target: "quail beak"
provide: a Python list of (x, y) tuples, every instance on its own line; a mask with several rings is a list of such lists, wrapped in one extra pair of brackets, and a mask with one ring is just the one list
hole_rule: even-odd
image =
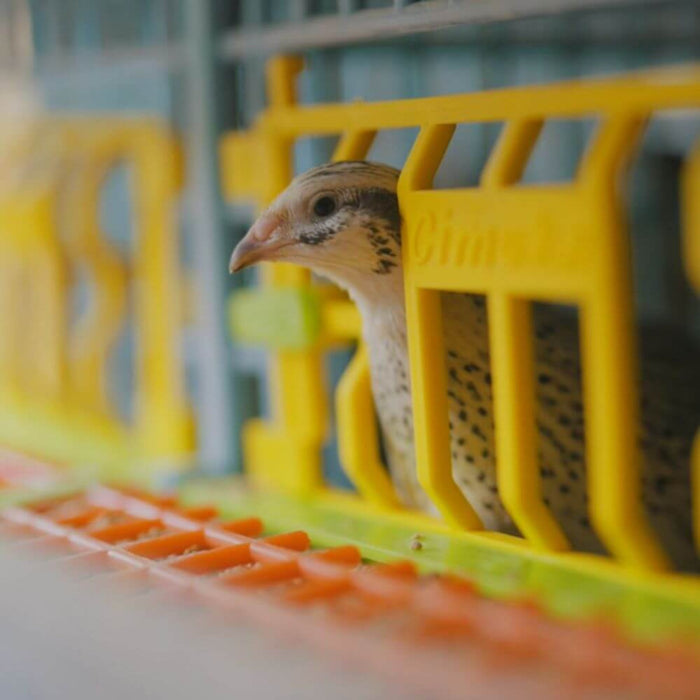
[(296, 242), (276, 235), (281, 222), (278, 217), (270, 215), (263, 215), (250, 229), (234, 249), (229, 264), (229, 270), (232, 274), (259, 262), (275, 259), (277, 251)]

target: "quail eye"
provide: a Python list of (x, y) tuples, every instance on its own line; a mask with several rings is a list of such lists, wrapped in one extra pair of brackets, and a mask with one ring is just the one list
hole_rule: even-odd
[(336, 201), (330, 196), (321, 196), (313, 205), (313, 211), (316, 216), (321, 217), (327, 217), (334, 213), (336, 209)]

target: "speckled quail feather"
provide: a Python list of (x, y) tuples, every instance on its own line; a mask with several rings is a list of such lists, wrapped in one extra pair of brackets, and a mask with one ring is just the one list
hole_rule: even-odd
[[(392, 478), (405, 503), (428, 509), (430, 505), (416, 478), (401, 257), (400, 218), (396, 194), (398, 171), (385, 165), (363, 162), (341, 162), (319, 167), (299, 176), (261, 216), (235, 250), (230, 263), (233, 271), (262, 260), (286, 261), (304, 265), (344, 287), (358, 305), (363, 321), (363, 336), (369, 348), (372, 386)], [(689, 339), (669, 329), (643, 331), (641, 340), (642, 414), (639, 436), (642, 453), (643, 495), (652, 523), (675, 562), (692, 568), (697, 562), (692, 543), (690, 514), (689, 457), (692, 440), (700, 418), (700, 367), (698, 350)], [(577, 328), (575, 320), (551, 306), (536, 306), (534, 315), (538, 445), (543, 497), (575, 547), (595, 552), (601, 549), (588, 517), (584, 456), (584, 430)], [(455, 479), (487, 528), (510, 532), (515, 529), (499, 498), (496, 480), (487, 313), (483, 297), (445, 292), (442, 297), (443, 323), (445, 338), (452, 462)]]

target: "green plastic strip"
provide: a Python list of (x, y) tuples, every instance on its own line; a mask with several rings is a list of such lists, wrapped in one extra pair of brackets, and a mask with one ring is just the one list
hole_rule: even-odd
[(78, 493), (92, 484), (94, 480), (87, 475), (70, 475), (63, 479), (47, 485), (37, 486), (27, 486), (7, 487), (0, 490), (0, 510), (14, 506), (21, 506), (28, 503), (67, 496)]
[(246, 290), (240, 290), (231, 294), (229, 301), (229, 319), (232, 335), (236, 340), (247, 343), (261, 345), (272, 348), (300, 350), (312, 346), (318, 338), (321, 326), (320, 301), (314, 290), (289, 287)]
[[(270, 532), (294, 529), (307, 530), (315, 545), (325, 547), (349, 544), (357, 545), (365, 558), (377, 561), (412, 559), (423, 572), (450, 572), (466, 574), (488, 596), (504, 598), (535, 598), (554, 615), (568, 620), (601, 617), (619, 623), (629, 636), (640, 641), (652, 642), (684, 640), (700, 648), (700, 599), (696, 588), (660, 575), (656, 580), (641, 579), (612, 563), (596, 561), (593, 567), (591, 555), (572, 553), (552, 555), (498, 539), (472, 533), (455, 533), (438, 523), (417, 533), (414, 524), (395, 516), (373, 510), (344, 509), (342, 504), (318, 498), (302, 500), (247, 487), (240, 478), (214, 481), (204, 480), (182, 484), (180, 495), (187, 505), (216, 504), (224, 517), (243, 517), (254, 515), (262, 518)], [(411, 547), (416, 535), (420, 534), (421, 547), (417, 551)]]
[(122, 434), (115, 432), (108, 434), (101, 426), (90, 421), (89, 417), (74, 415), (58, 415), (54, 412), (50, 413), (35, 409), (19, 411), (0, 406), (0, 445), (24, 453), (46, 459), (59, 464), (70, 465), (71, 469), (84, 466), (96, 467), (108, 472), (121, 470), (125, 465), (133, 462), (137, 455), (126, 433)]

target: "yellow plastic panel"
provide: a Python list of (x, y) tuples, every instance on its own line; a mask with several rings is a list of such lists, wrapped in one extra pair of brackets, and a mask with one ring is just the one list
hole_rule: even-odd
[(115, 249), (106, 243), (99, 229), (99, 192), (110, 170), (122, 161), (132, 172), (135, 238), (132, 242), (133, 253), (129, 262), (131, 276), (136, 345), (135, 428), (139, 454), (145, 461), (166, 458), (173, 464), (191, 454), (193, 448), (191, 416), (185, 391), (183, 365), (179, 350), (182, 319), (179, 303), (180, 278), (177, 229), (172, 210), (182, 182), (182, 167), (178, 146), (166, 129), (154, 122), (103, 122), (85, 123), (66, 122), (64, 128), (82, 154), (85, 164), (79, 173), (73, 196), (80, 207), (77, 232), (73, 240), (76, 263), (85, 263), (91, 272), (97, 306), (74, 337), (72, 377), (79, 377), (79, 395), (87, 396), (94, 391), (93, 400), (106, 403), (102, 388), (106, 361), (117, 332), (125, 318), (125, 268)]
[[(530, 334), (529, 301), (578, 304), (581, 315), (592, 520), (613, 556), (636, 567), (658, 569), (668, 564), (644, 518), (639, 497), (638, 464), (634, 435), (637, 402), (629, 247), (617, 189), (646, 117), (655, 111), (693, 106), (700, 104), (700, 69), (694, 66), (600, 80), (389, 102), (296, 106), (291, 79), (298, 65), (278, 58), (271, 68), (270, 83), (279, 96), (259, 118), (250, 132), (225, 138), (223, 178), (235, 185), (235, 178), (225, 175), (236, 167), (236, 149), (261, 148), (272, 157), (262, 181), (239, 192), (232, 186), (230, 196), (243, 196), (249, 191), (275, 193), (288, 183), (290, 172), (279, 166), (294, 139), (310, 135), (342, 135), (351, 124), (354, 135), (341, 142), (339, 154), (353, 154), (352, 139), (364, 144), (375, 131), (419, 126), (422, 130), (401, 178), (399, 200), (404, 223), (404, 258), (419, 479), (452, 526), (477, 530), (480, 522), (451, 479), (444, 372), (440, 323), (439, 290), (486, 293), (494, 323), (491, 333), (497, 437), (500, 460), (499, 481), (508, 509), (527, 538), (535, 546), (553, 552), (567, 546), (560, 529), (541, 502), (534, 457), (531, 353), (515, 354), (513, 344), (526, 345)], [(574, 183), (526, 186), (517, 183), (540, 129), (547, 120), (596, 117), (603, 123)], [(455, 125), (464, 122), (503, 122), (507, 125), (477, 188), (434, 191), (429, 187)], [(308, 277), (298, 271), (279, 274), (275, 281), (306, 285)], [(353, 364), (350, 377), (361, 375)], [(350, 391), (341, 401), (351, 402)]]
[[(146, 120), (70, 119), (43, 121), (34, 136), (0, 175), (4, 185), (0, 205), (3, 234), (3, 269), (10, 273), (0, 286), (0, 307), (15, 310), (6, 327), (18, 330), (16, 336), (0, 340), (0, 375), (4, 399), (15, 409), (5, 411), (5, 425), (30, 423), (40, 415), (41, 425), (60, 424), (64, 436), (61, 441), (36, 436), (37, 451), (50, 458), (59, 454), (43, 453), (41, 445), (60, 444), (61, 461), (70, 453), (70, 431), (74, 428), (77, 456), (88, 433), (98, 442), (104, 436), (105, 452), (129, 456), (141, 463), (166, 459), (171, 467), (193, 451), (191, 418), (184, 385), (184, 366), (178, 350), (181, 341), (180, 278), (176, 222), (172, 214), (181, 183), (182, 165), (177, 143), (162, 125)], [(105, 384), (107, 359), (126, 317), (127, 266), (132, 284), (137, 366), (135, 389), (136, 409), (134, 426), (122, 425), (109, 401)], [(122, 260), (99, 227), (99, 196), (107, 174), (122, 161), (132, 170), (135, 238), (129, 260)], [(90, 282), (89, 308), (72, 328), (68, 325), (68, 293), (77, 271), (83, 271)], [(31, 372), (22, 371), (22, 363), (31, 363)], [(130, 444), (114, 448), (120, 439)]]
[[(646, 523), (639, 502), (635, 430), (636, 387), (632, 327), (631, 288), (627, 242), (615, 196), (614, 179), (637, 140), (639, 120), (618, 118), (603, 127), (582, 168), (580, 180), (568, 186), (490, 187), (449, 191), (401, 191), (405, 233), (406, 286), (487, 293), (497, 314), (491, 337), (493, 343), (509, 342), (509, 348), (492, 346), (492, 373), (496, 382), (497, 452), (523, 461), (518, 467), (510, 463), (499, 475), (510, 512), (524, 534), (541, 546), (560, 548), (566, 545), (562, 534), (537, 497), (533, 445), (534, 415), (525, 416), (532, 387), (526, 379), (524, 404), (517, 408), (521, 401), (517, 382), (532, 364), (526, 354), (513, 362), (514, 341), (523, 342), (528, 325), (515, 297), (576, 302), (582, 309), (585, 382), (592, 516), (603, 542), (620, 557), (636, 564), (662, 567), (666, 561)], [(409, 341), (411, 349), (429, 341), (432, 346), (420, 371), (426, 371), (439, 349), (424, 336), (434, 336), (409, 318)], [(427, 385), (434, 387), (437, 379), (434, 373)], [(424, 312), (428, 317), (439, 307), (435, 306)], [(433, 429), (428, 440), (438, 440)]]

